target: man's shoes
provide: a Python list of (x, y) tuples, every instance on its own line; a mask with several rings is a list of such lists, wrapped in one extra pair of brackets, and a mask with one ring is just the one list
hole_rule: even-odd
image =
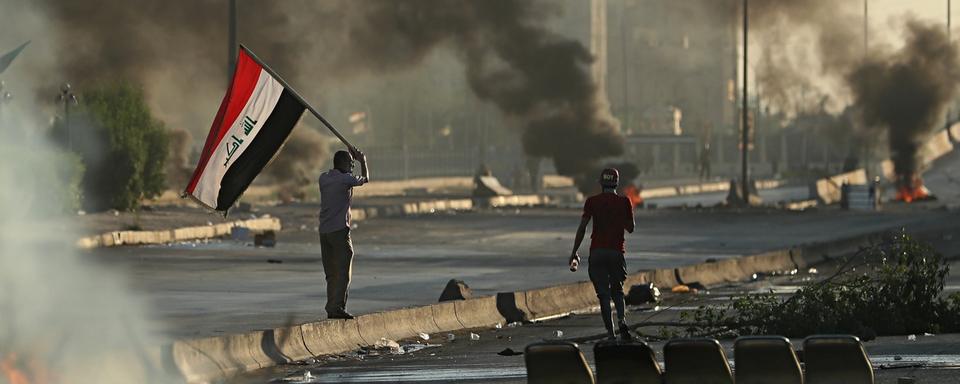
[(345, 311), (337, 311), (339, 312), (328, 313), (327, 318), (330, 319), (354, 319), (353, 315)]
[(621, 321), (619, 324), (619, 335), (620, 341), (629, 342), (633, 341), (633, 336), (629, 333), (629, 328), (625, 322)]

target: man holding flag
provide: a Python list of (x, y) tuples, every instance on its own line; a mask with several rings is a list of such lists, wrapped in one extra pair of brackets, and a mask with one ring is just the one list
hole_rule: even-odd
[[(346, 311), (347, 292), (352, 274), (353, 249), (350, 234), (351, 215), (350, 210), (353, 187), (360, 186), (369, 181), (369, 171), (365, 155), (355, 148), (350, 147), (350, 152), (341, 150), (336, 152), (333, 159), (333, 168), (320, 176), (318, 181), (321, 201), (321, 209), (319, 215), (319, 233), (321, 244), (322, 262), (327, 284), (327, 302), (325, 308), (329, 319), (353, 319), (352, 315)], [(361, 172), (360, 176), (352, 175), (354, 158), (360, 163)]]
[[(367, 183), (369, 175), (365, 156), (350, 143), (294, 89), (266, 64), (245, 47), (241, 45), (232, 79), (208, 134), (196, 169), (183, 194), (205, 207), (226, 214), (254, 179), (277, 154), (306, 109), (323, 123), (350, 151), (337, 151), (334, 157), (334, 168), (319, 177), (319, 187), (321, 192), (320, 233), (322, 260), (328, 285), (328, 301), (326, 307), (329, 318), (348, 319), (353, 317), (345, 309), (348, 288), (351, 275), (353, 250), (349, 234), (352, 188)], [(352, 176), (354, 158), (360, 162), (361, 176)]]

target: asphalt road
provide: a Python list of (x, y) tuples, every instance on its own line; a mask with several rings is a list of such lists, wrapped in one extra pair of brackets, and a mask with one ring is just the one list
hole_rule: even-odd
[[(89, 251), (86, 256), (127, 276), (133, 291), (140, 294), (152, 310), (153, 328), (159, 334), (180, 338), (233, 333), (317, 320), (324, 317), (325, 288), (316, 231), (316, 205), (297, 204), (263, 208), (263, 212), (280, 217), (284, 226), (275, 248), (255, 248), (249, 242), (226, 240), (165, 246), (104, 248)], [(382, 218), (359, 222), (352, 234), (356, 253), (348, 310), (361, 313), (435, 302), (448, 279), (463, 279), (478, 296), (588, 279), (585, 272), (570, 273), (565, 266), (579, 218), (579, 209), (535, 209), (512, 209), (398, 218)], [(942, 199), (913, 205), (890, 204), (881, 212), (850, 212), (831, 207), (802, 212), (762, 209), (742, 211), (722, 209), (662, 209), (637, 211), (637, 232), (627, 236), (627, 261), (629, 271), (693, 264), (712, 258), (734, 257), (811, 242), (825, 241), (875, 231), (904, 227), (909, 230), (936, 223), (959, 222), (956, 207), (960, 199), (956, 182), (960, 174), (960, 154), (955, 153), (942, 160), (926, 177), (929, 188)], [(587, 255), (586, 243), (580, 253)]]

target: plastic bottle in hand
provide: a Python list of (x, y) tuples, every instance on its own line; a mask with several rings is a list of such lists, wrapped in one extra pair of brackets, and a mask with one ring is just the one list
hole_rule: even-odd
[(575, 272), (578, 270), (579, 262), (579, 258), (572, 258), (570, 262), (570, 270), (571, 272)]

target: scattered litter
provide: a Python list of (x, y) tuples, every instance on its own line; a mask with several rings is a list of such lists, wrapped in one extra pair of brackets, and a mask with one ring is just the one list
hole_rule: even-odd
[(422, 333), (418, 333), (419, 338), (425, 341), (430, 339), (430, 338), (429, 334), (420, 332)]
[(911, 334), (907, 336), (907, 340), (910, 341), (916, 341), (916, 335), (912, 334)]
[(755, 281), (758, 280), (759, 277), (757, 273), (753, 273), (755, 274), (752, 274), (751, 279)]
[(895, 357), (894, 355), (894, 360), (897, 361), (898, 361), (902, 360), (902, 357), (898, 355), (896, 355)]
[(931, 333), (926, 333), (926, 331), (923, 335), (923, 336), (928, 337), (935, 336), (935, 335)]
[(503, 327), (502, 323), (498, 322), (494, 327), (496, 329), (502, 329)]
[(507, 324), (507, 327), (510, 328), (514, 328), (522, 325), (522, 323), (518, 321), (514, 321), (516, 322), (511, 322)]
[(470, 339), (473, 341), (478, 341), (480, 340), (480, 336), (478, 334), (474, 333), (470, 333)]
[(306, 371), (303, 376), (305, 380), (312, 380), (313, 378), (312, 374), (310, 371)]
[(808, 270), (808, 274), (818, 274), (818, 270), (815, 268), (809, 268)]
[(655, 312), (662, 310), (660, 309), (662, 308), (658, 305), (659, 306), (655, 306), (651, 309)]
[(563, 337), (563, 331), (559, 330), (557, 330), (554, 332), (554, 336), (557, 338), (559, 338)]
[(447, 341), (451, 341), (449, 342), (455, 341), (456, 337), (454, 334), (450, 333), (451, 334), (447, 334)]
[(78, 210), (77, 213), (78, 216), (84, 216), (86, 215), (86, 211), (82, 210)]
[(306, 231), (308, 228), (306, 227), (308, 226), (304, 224), (300, 226), (300, 230), (302, 231)]
[(413, 343), (407, 344), (402, 345), (402, 349), (403, 353), (411, 353), (419, 351), (424, 349), (438, 347), (441, 345), (437, 344), (428, 344)]
[(276, 259), (268, 259), (267, 262), (273, 264), (282, 264), (283, 262), (282, 260)]
[(524, 353), (515, 351), (510, 348), (507, 348), (497, 353), (498, 355), (503, 356), (516, 356), (521, 355)]
[(374, 344), (373, 348), (378, 350), (382, 350), (387, 349), (390, 353), (403, 354), (405, 350), (395, 341), (390, 339), (382, 338)]

